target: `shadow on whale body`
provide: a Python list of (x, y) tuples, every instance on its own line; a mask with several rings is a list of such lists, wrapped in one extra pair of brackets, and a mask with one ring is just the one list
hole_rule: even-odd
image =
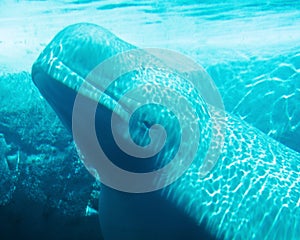
[[(226, 124), (225, 143), (217, 164), (208, 174), (202, 175), (199, 170), (209, 145), (207, 141), (215, 130), (207, 119), (209, 115), (207, 107), (196, 91), (189, 89), (182, 78), (175, 79), (183, 82), (175, 83), (175, 88), (180, 90), (183, 96), (197, 99), (195, 107), (201, 116), (198, 123), (202, 135), (196, 157), (182, 176), (171, 184), (159, 190), (142, 193), (132, 193), (116, 190), (103, 182), (99, 202), (100, 225), (105, 239), (111, 239), (272, 239), (276, 238), (287, 239), (297, 239), (297, 230), (300, 226), (300, 155), (271, 139), (256, 129), (228, 114), (223, 118), (219, 109), (210, 109), (216, 116), (220, 115), (218, 125)], [(85, 117), (91, 114), (95, 114), (95, 127), (97, 138), (103, 150), (114, 164), (132, 172), (142, 173), (165, 166), (168, 160), (179, 148), (177, 140), (181, 132), (175, 122), (169, 123), (170, 114), (162, 115), (167, 112), (162, 108), (157, 112), (144, 108), (131, 124), (133, 138), (143, 145), (148, 138), (150, 126), (158, 119), (160, 123), (167, 122), (164, 126), (169, 135), (161, 152), (143, 160), (127, 155), (120, 150), (112, 133), (111, 118), (113, 109), (109, 102), (121, 98), (123, 90), (128, 88), (134, 78), (129, 74), (118, 79), (103, 92), (109, 101), (101, 101), (93, 96), (93, 91), (101, 90), (101, 83), (82, 90), (80, 86), (84, 84), (89, 73), (100, 63), (118, 53), (134, 49), (135, 47), (123, 41), (104, 29), (96, 25), (83, 23), (69, 26), (60, 32), (45, 49), (34, 64), (32, 70), (33, 81), (68, 129), (73, 132), (72, 123), (73, 106), (77, 95), (81, 95), (84, 105), (78, 121), (81, 138), (74, 141), (85, 159), (98, 158), (89, 151), (91, 141), (85, 130)], [(128, 119), (124, 118), (122, 114), (118, 114), (116, 122), (119, 129), (116, 135), (126, 141), (129, 136), (124, 136), (123, 127), (129, 125)], [(118, 175), (104, 175), (99, 175), (100, 181), (109, 178), (118, 178)], [(150, 70), (149, 80), (156, 74), (160, 77), (160, 72)], [(123, 108), (131, 108), (132, 101), (128, 101)], [(168, 84), (165, 75), (161, 75), (162, 83)], [(98, 105), (95, 113), (92, 106), (96, 100)], [(113, 66), (113, 71), (121, 66)]]

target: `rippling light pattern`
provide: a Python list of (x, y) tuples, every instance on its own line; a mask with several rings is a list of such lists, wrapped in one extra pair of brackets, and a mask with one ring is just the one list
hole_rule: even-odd
[[(161, 88), (152, 88), (152, 85), (166, 86), (170, 83), (169, 89), (175, 89), (185, 97), (196, 104), (191, 106), (199, 111), (198, 124), (200, 131), (200, 142), (197, 156), (181, 177), (170, 185), (162, 190), (162, 196), (178, 207), (184, 210), (188, 215), (199, 223), (206, 222), (210, 232), (226, 239), (297, 239), (300, 226), (300, 154), (275, 141), (258, 130), (219, 108), (212, 106), (207, 106), (204, 96), (198, 95), (195, 85), (178, 76), (171, 76), (169, 71), (156, 72), (151, 69), (138, 71), (133, 75), (118, 79), (106, 88), (105, 84), (96, 85), (88, 75), (98, 64), (115, 55), (136, 48), (119, 39), (107, 31), (94, 25), (83, 24), (70, 27), (59, 33), (41, 55), (33, 67), (33, 76), (42, 70), (77, 94), (82, 95), (115, 113), (119, 119), (119, 127), (123, 127), (123, 122), (131, 124), (132, 130), (122, 136), (125, 140), (131, 137), (134, 142), (146, 147), (149, 139), (147, 134), (145, 138), (141, 135), (157, 120), (165, 126), (167, 134), (179, 125), (184, 126), (189, 126), (190, 122), (184, 121), (185, 116), (172, 126), (165, 117), (172, 118), (174, 112), (159, 106), (163, 96), (167, 98), (169, 92), (161, 92)], [(215, 167), (203, 176), (201, 169), (208, 145), (218, 148), (219, 141), (211, 141), (210, 145), (205, 140), (211, 140), (211, 136), (224, 136), (224, 145)], [(125, 102), (120, 101), (124, 94), (123, 90), (131, 89), (136, 84), (143, 92), (142, 96), (135, 92), (133, 96), (151, 98), (150, 104), (145, 109), (139, 102), (139, 98), (129, 97), (125, 98)], [(119, 69), (121, 65), (114, 65), (108, 72), (104, 71), (100, 75), (105, 82), (105, 77), (110, 78), (110, 74)], [(80, 150), (84, 154), (91, 143), (85, 139), (77, 143)], [(172, 142), (168, 142), (166, 137), (166, 148), (161, 151), (165, 154), (173, 154), (170, 147)], [(130, 119), (127, 114), (131, 108), (135, 108), (137, 103), (139, 111)], [(179, 97), (173, 100), (175, 106), (180, 105)], [(178, 137), (182, 135), (175, 129), (175, 133), (171, 137)], [(95, 159), (99, 156), (91, 155), (84, 156), (84, 162), (86, 157)], [(153, 101), (158, 107), (151, 111)], [(175, 172), (180, 171), (181, 167), (179, 162), (179, 169), (173, 168)], [(183, 141), (187, 146), (194, 142)], [(166, 160), (165, 155), (159, 159)], [(219, 130), (225, 128), (225, 133)], [(155, 179), (158, 185), (160, 179)], [(117, 176), (103, 176), (112, 178)], [(85, 86), (82, 90), (81, 83)], [(111, 128), (110, 123), (106, 127)]]

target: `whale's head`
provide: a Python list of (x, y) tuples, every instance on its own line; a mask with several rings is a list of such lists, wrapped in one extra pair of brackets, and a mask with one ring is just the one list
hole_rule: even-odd
[[(108, 159), (121, 168), (136, 173), (141, 173), (154, 171), (165, 166), (178, 155), (176, 164), (183, 164), (184, 159), (204, 158), (211, 138), (210, 117), (208, 105), (199, 92), (199, 88), (195, 87), (199, 83), (190, 81), (192, 72), (196, 72), (203, 80), (206, 76), (204, 71), (197, 69), (185, 59), (181, 59), (175, 54), (169, 52), (140, 50), (118, 38), (107, 30), (94, 24), (82, 23), (67, 27), (57, 34), (44, 50), (33, 65), (32, 70), (32, 77), (33, 81), (41, 93), (55, 111), (61, 120), (74, 136), (75, 142), (83, 157), (87, 167), (95, 176), (99, 175), (101, 165), (95, 162), (103, 152)], [(94, 143), (94, 139), (101, 148), (100, 153)], [(207, 170), (213, 166), (210, 162)], [(109, 172), (107, 164), (105, 172)], [(174, 164), (173, 171), (177, 168)]]
[[(209, 156), (208, 151), (218, 145), (214, 143), (210, 110), (207, 102), (212, 102), (216, 99), (209, 97), (213, 90), (207, 75), (204, 70), (185, 57), (169, 50), (139, 49), (121, 40), (108, 31), (96, 25), (83, 23), (69, 26), (57, 34), (40, 55), (32, 67), (32, 78), (34, 83), (65, 125), (73, 135), (80, 156), (88, 170), (101, 181), (103, 187), (101, 191), (107, 192), (101, 196), (109, 195), (108, 200), (117, 209), (114, 214), (125, 211), (129, 205), (125, 208), (114, 198), (115, 194), (127, 203), (145, 213), (136, 221), (126, 219), (133, 227), (133, 232), (143, 231), (148, 234), (152, 231), (151, 226), (155, 223), (158, 232), (166, 233), (173, 232), (174, 225), (186, 233), (183, 229), (193, 229), (202, 236), (204, 229), (191, 219), (189, 214), (183, 213), (183, 206), (177, 209), (158, 194), (166, 192), (164, 186), (170, 186), (183, 175), (195, 159), (194, 167), (198, 177), (204, 176), (214, 167), (213, 155)], [(111, 216), (111, 212), (102, 212), (103, 224), (106, 234), (110, 235), (110, 227), (105, 227), (111, 218), (119, 219), (120, 215)], [(157, 205), (163, 208), (161, 217), (151, 209)], [(130, 194), (131, 198), (118, 192), (143, 193), (139, 195)], [(117, 223), (113, 220), (112, 225)], [(143, 219), (148, 219), (143, 223)]]

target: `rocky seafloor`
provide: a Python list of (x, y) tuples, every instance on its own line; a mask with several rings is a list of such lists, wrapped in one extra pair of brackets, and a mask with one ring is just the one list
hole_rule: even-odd
[(71, 136), (60, 122), (55, 114), (33, 85), (30, 74), (26, 72), (0, 75), (0, 175), (0, 240), (26, 239), (101, 239), (101, 232), (97, 213), (98, 205), (99, 185), (84, 167), (77, 155)]

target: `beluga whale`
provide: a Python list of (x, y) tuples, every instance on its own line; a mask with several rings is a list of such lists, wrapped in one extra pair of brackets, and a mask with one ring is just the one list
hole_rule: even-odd
[(295, 239), (299, 238), (300, 220), (300, 154), (286, 147), (240, 119), (226, 112), (222, 103), (222, 99), (208, 74), (199, 66), (187, 57), (170, 50), (160, 49), (140, 49), (122, 40), (109, 31), (95, 24), (87, 23), (80, 23), (68, 26), (58, 33), (42, 52), (33, 65), (32, 72), (33, 82), (67, 128), (72, 133), (79, 155), (89, 172), (102, 183), (99, 204), (99, 219), (104, 239)]

